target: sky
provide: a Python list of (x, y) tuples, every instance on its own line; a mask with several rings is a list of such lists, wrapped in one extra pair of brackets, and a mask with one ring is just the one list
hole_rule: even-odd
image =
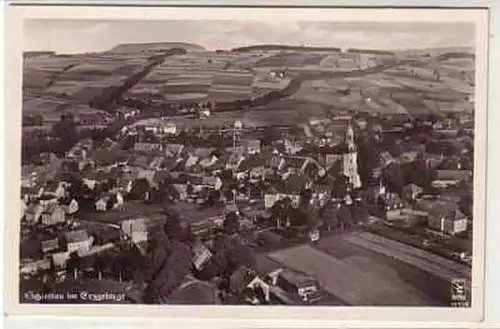
[(474, 27), (473, 23), (371, 22), (336, 22), (278, 21), (248, 20), (244, 21), (184, 20), (142, 21), (55, 20), (37, 20), (25, 20), (23, 44), (23, 51), (46, 50), (55, 51), (59, 53), (79, 53), (105, 51), (121, 43), (166, 42), (185, 42), (198, 44), (208, 49), (228, 49), (241, 46), (260, 44), (274, 44), (366, 48), (383, 50), (396, 49), (400, 50), (445, 47), (472, 47), (474, 43)]

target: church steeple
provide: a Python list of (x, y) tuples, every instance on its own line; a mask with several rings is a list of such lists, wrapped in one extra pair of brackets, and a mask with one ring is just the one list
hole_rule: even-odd
[(345, 139), (345, 143), (347, 151), (343, 156), (343, 174), (348, 178), (350, 183), (353, 188), (357, 188), (361, 187), (361, 183), (360, 178), (358, 171), (357, 158), (357, 149), (354, 138), (354, 132), (351, 121), (349, 121), (346, 131)]
[(354, 138), (354, 132), (353, 127), (351, 121), (349, 121), (346, 132), (345, 139), (345, 143), (349, 152), (355, 152), (358, 150), (357, 149)]

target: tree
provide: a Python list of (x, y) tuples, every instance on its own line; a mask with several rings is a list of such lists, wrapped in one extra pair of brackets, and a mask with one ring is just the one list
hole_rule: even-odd
[(338, 220), (339, 223), (341, 227), (341, 230), (349, 229), (352, 225), (353, 223), (351, 211), (349, 207), (345, 205), (341, 205), (337, 212)]
[(82, 263), (81, 259), (76, 251), (75, 251), (70, 254), (70, 255), (66, 265), (67, 270), (68, 274), (73, 276), (74, 280), (78, 278), (80, 269), (81, 269)]
[(79, 137), (77, 129), (76, 124), (72, 115), (68, 114), (66, 115), (62, 115), (59, 122), (56, 123), (52, 128), (53, 132), (64, 144), (68, 149), (72, 147), (79, 139)]
[(386, 188), (390, 191), (401, 195), (402, 193), (405, 182), (404, 179), (403, 172), (399, 164), (395, 163), (392, 163), (383, 170), (382, 178), (385, 184)]
[(103, 279), (103, 273), (110, 268), (110, 261), (109, 256), (108, 258), (106, 254), (101, 254), (97, 256), (95, 260), (94, 267), (97, 273), (99, 281)]
[(140, 178), (135, 181), (130, 192), (128, 196), (130, 200), (139, 200), (144, 199), (146, 195), (150, 188), (150, 185), (148, 180), (144, 178)]

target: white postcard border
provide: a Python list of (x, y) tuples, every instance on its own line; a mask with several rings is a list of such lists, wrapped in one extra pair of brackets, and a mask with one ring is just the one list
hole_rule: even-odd
[[(5, 275), (6, 310), (8, 314), (40, 315), (166, 317), (181, 318), (226, 319), (230, 318), (251, 321), (252, 325), (258, 320), (271, 320), (286, 319), (290, 321), (330, 321), (334, 320), (353, 321), (416, 321), (443, 322), (480, 321), (483, 315), (484, 263), (486, 191), (486, 157), (487, 71), (488, 17), (487, 12), (475, 10), (461, 10), (450, 15), (449, 11), (416, 9), (344, 9), (234, 8), (189, 8), (63, 7), (12, 7), (7, 10), (7, 24), (9, 31), (6, 40), (6, 68), (8, 73), (6, 117), (6, 136), (10, 136), (6, 148), (6, 181), (7, 191), (5, 231), (6, 268)], [(385, 307), (276, 307), (260, 308), (241, 306), (151, 306), (126, 305), (115, 306), (93, 305), (63, 305), (59, 306), (41, 305), (18, 305), (18, 251), (19, 239), (19, 206), (20, 166), (21, 116), (21, 86), (22, 68), (21, 57), (22, 21), (29, 18), (44, 19), (148, 20), (177, 19), (192, 19), (208, 17), (212, 19), (260, 19), (270, 15), (282, 21), (300, 19), (317, 20), (358, 21), (407, 21), (410, 16), (412, 21), (433, 22), (473, 21), (476, 25), (476, 112), (474, 206), (474, 232), (472, 309), (462, 309), (399, 307), (395, 308)]]

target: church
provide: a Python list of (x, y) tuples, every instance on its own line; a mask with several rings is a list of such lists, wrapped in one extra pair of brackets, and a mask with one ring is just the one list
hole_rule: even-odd
[(361, 181), (358, 169), (358, 150), (356, 144), (355, 145), (354, 131), (351, 120), (349, 120), (346, 130), (343, 142), (335, 146), (328, 150), (325, 156), (325, 162), (327, 170), (334, 175), (341, 175), (347, 178), (349, 184), (352, 189), (357, 189), (361, 187)]

